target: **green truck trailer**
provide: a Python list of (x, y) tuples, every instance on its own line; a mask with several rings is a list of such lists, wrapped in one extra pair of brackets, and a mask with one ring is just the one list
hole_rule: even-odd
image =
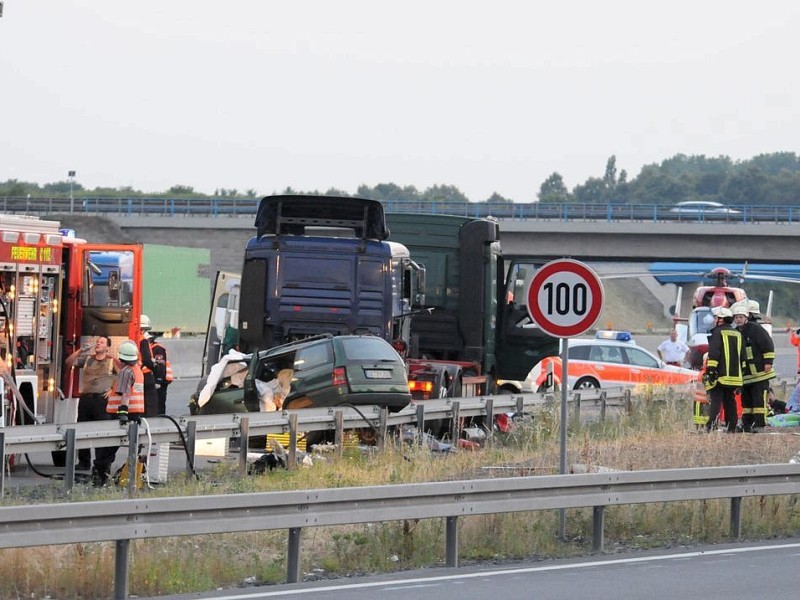
[(208, 324), (211, 290), (210, 272), (211, 250), (185, 247), (145, 244), (143, 262), (143, 313), (148, 315), (151, 319), (153, 331), (168, 333), (180, 331), (181, 335), (190, 334), (205, 334)]

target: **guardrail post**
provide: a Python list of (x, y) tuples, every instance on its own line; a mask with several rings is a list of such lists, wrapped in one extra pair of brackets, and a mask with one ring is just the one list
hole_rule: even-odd
[(604, 548), (604, 532), (605, 510), (605, 506), (594, 506), (593, 509), (592, 534), (592, 548), (594, 552), (602, 552)]
[(460, 439), (460, 404), (457, 400), (452, 403), (452, 417), (450, 434), (452, 443), (456, 444), (458, 439)]
[(288, 460), (287, 469), (293, 469), (297, 467), (297, 450), (298, 428), (299, 416), (295, 413), (289, 415), (289, 443)]
[(135, 421), (131, 421), (128, 426), (128, 436), (129, 440), (127, 463), (128, 470), (127, 491), (128, 498), (134, 498), (136, 495), (137, 486), (139, 482), (138, 469), (137, 470), (139, 460), (138, 453), (138, 423)]
[(240, 439), (238, 463), (238, 470), (240, 475), (247, 475), (247, 455), (249, 444), (249, 417), (243, 417), (239, 423), (239, 433)]
[(416, 422), (418, 439), (418, 443), (421, 447), (424, 443), (425, 431), (425, 406), (421, 403), (416, 406)]
[(494, 426), (494, 420), (493, 399), (487, 398), (485, 404), (486, 418), (485, 427), (487, 434), (487, 445), (491, 445), (493, 440)]
[(379, 414), (378, 439), (378, 448), (381, 452), (385, 450), (388, 431), (388, 407), (381, 407)]
[(731, 497), (730, 522), (730, 536), (734, 539), (740, 539), (741, 535), (741, 505), (742, 497)]
[[(195, 463), (196, 445), (196, 436), (197, 424), (195, 420), (190, 420), (187, 424), (186, 439), (187, 447), (186, 449), (187, 453), (186, 474), (191, 477), (194, 473), (193, 471)], [(247, 440), (240, 440), (240, 444), (247, 446)]]
[(289, 529), (288, 536), (287, 572), (287, 583), (298, 583), (300, 580), (300, 550), (302, 529), (298, 527)]
[(74, 485), (76, 460), (76, 432), (74, 428), (67, 429), (65, 434), (66, 444), (66, 453), (64, 483), (64, 489), (68, 494), (72, 489)]
[(521, 395), (516, 398), (516, 411), (515, 409), (516, 416), (520, 418), (524, 416), (524, 399)]
[(337, 458), (341, 458), (343, 454), (344, 437), (343, 420), (343, 411), (338, 410), (334, 412), (334, 434), (335, 454)]
[(607, 400), (607, 392), (603, 390), (600, 393), (600, 419), (601, 423), (605, 421), (606, 416)]
[[(2, 458), (2, 462), (0, 464), (0, 502), (1, 504), (4, 497), (5, 474), (6, 464), (5, 437), (5, 433), (0, 428), (0, 458)], [(2, 404), (2, 400), (0, 400), (0, 410), (3, 410)]]
[(580, 429), (581, 423), (580, 424), (581, 410), (581, 394), (577, 391), (573, 396), (573, 401), (574, 405), (573, 412), (573, 416), (574, 426)]
[(446, 566), (454, 568), (458, 566), (458, 517), (450, 516), (446, 518)]
[(629, 416), (633, 411), (633, 407), (631, 397), (631, 389), (625, 389), (623, 393), (623, 399), (626, 412)]
[(129, 584), (129, 565), (130, 543), (130, 539), (116, 540), (114, 586), (114, 600), (124, 600), (128, 598)]

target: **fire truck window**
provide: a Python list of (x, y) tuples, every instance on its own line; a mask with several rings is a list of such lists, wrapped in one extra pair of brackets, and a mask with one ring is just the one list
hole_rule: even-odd
[(92, 307), (127, 306), (132, 305), (133, 289), (133, 253), (126, 251), (91, 251), (85, 254), (85, 263), (84, 276), (86, 280), (84, 287), (83, 305)]

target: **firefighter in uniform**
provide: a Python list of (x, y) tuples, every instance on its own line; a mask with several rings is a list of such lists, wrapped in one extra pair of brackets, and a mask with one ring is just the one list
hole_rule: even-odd
[(753, 432), (755, 428), (763, 428), (766, 424), (768, 408), (770, 380), (776, 376), (772, 366), (775, 359), (774, 342), (765, 328), (757, 322), (760, 315), (760, 306), (754, 301), (742, 300), (731, 306), (735, 324), (742, 334), (745, 347), (746, 364), (744, 368), (742, 394), (742, 427), (745, 432)]
[(149, 417), (157, 416), (164, 413), (159, 413), (159, 401), (154, 372), (155, 366), (151, 349), (151, 344), (149, 332), (151, 328), (151, 321), (147, 315), (143, 314), (140, 317), (140, 336), (138, 348), (140, 357), (140, 364), (141, 370), (144, 376), (144, 384), (145, 406), (144, 416)]
[[(126, 340), (120, 345), (117, 354), (122, 367), (119, 371), (112, 391), (109, 397), (106, 410), (112, 417), (116, 417), (122, 425), (127, 425), (128, 419), (137, 419), (145, 413), (144, 376), (138, 363), (139, 357), (137, 346), (132, 340)], [(105, 485), (109, 479), (111, 466), (115, 458), (117, 447), (109, 455), (107, 464), (97, 466), (96, 470), (92, 474), (93, 484), (100, 486)]]
[(736, 404), (734, 394), (736, 389), (742, 387), (743, 379), (744, 345), (741, 333), (732, 325), (733, 317), (731, 310), (724, 307), (715, 307), (710, 311), (715, 318), (715, 327), (710, 331), (707, 367), (703, 379), (710, 398), (710, 411), (706, 430), (711, 431), (719, 414), (720, 406), (724, 407), (725, 417), (728, 433), (736, 432), (737, 419)]
[(150, 348), (153, 359), (154, 367), (153, 373), (155, 378), (158, 400), (158, 414), (161, 415), (167, 414), (166, 403), (168, 386), (174, 379), (170, 361), (169, 361), (166, 348), (152, 337), (150, 339)]

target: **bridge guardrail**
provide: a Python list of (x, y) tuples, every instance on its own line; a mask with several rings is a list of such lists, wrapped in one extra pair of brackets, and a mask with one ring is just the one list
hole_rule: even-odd
[[(514, 203), (390, 201), (382, 201), (388, 212), (431, 214), (451, 214), (472, 217), (491, 217), (516, 220), (599, 221), (614, 222), (640, 221), (694, 223), (797, 223), (800, 218), (800, 207), (781, 205), (740, 205), (730, 212), (717, 212), (700, 210), (696, 212), (676, 212), (673, 205), (641, 204)], [(157, 216), (254, 217), (258, 208), (259, 198), (155, 197), (136, 197), (121, 198), (88, 196), (71, 198), (57, 197), (26, 197), (9, 196), (0, 198), (0, 212), (7, 213), (49, 215), (56, 214)]]

